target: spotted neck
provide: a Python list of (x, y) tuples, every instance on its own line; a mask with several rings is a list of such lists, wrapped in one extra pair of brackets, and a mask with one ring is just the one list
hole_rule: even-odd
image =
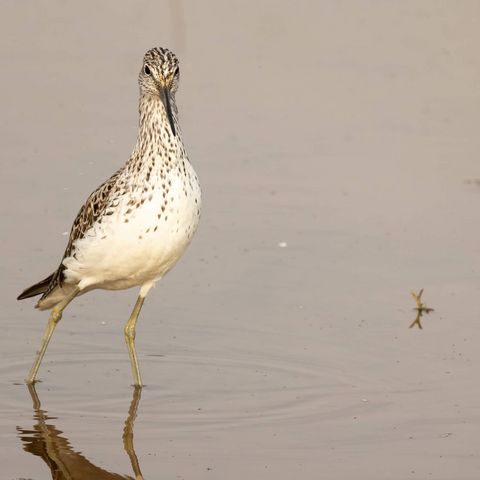
[(155, 155), (172, 160), (183, 157), (185, 153), (177, 118), (177, 108), (172, 98), (172, 104), (173, 116), (176, 133), (176, 136), (172, 133), (163, 104), (159, 97), (148, 94), (141, 94), (139, 104), (139, 130), (137, 140), (132, 157), (143, 158)]

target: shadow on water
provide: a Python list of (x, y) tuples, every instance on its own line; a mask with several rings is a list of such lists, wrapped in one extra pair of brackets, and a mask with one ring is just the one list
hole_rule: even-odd
[(29, 389), (33, 403), (33, 416), (35, 423), (32, 429), (24, 429), (17, 427), (25, 451), (42, 458), (51, 471), (52, 479), (57, 480), (89, 480), (93, 479), (100, 480), (143, 480), (143, 478), (133, 444), (133, 429), (141, 394), (141, 388), (134, 388), (133, 396), (123, 432), (123, 443), (125, 451), (129, 457), (135, 477), (109, 472), (93, 464), (79, 452), (75, 452), (69, 441), (55, 425), (46, 422), (55, 418), (47, 415), (46, 411), (41, 408), (40, 400), (33, 384)]

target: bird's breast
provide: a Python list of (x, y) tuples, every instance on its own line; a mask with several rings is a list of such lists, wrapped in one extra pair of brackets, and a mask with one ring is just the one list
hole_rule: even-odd
[(112, 289), (128, 288), (135, 285), (141, 285), (147, 281), (159, 279), (168, 272), (180, 257), (190, 242), (197, 227), (201, 209), (201, 194), (197, 176), (189, 163), (185, 162), (184, 168), (159, 177), (159, 181), (139, 183), (139, 187), (128, 192), (116, 200), (117, 204), (113, 214), (105, 216), (95, 223), (83, 238), (76, 241), (73, 255), (63, 261), (67, 267), (66, 278), (82, 280), (84, 284), (89, 282), (101, 288)]

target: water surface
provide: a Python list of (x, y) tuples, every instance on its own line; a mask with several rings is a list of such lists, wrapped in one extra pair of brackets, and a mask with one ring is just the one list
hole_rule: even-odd
[[(0, 381), (0, 456), (3, 478), (46, 480), (59, 470), (67, 478), (130, 478), (207, 479), (439, 479), (474, 480), (480, 471), (478, 374), (480, 325), (478, 269), (480, 225), (478, 221), (480, 122), (478, 50), (480, 9), (474, 2), (365, 2), (132, 2), (72, 3), (2, 2), (0, 18), (3, 74), (1, 90), (2, 170), (1, 178), (2, 318)], [(25, 287), (49, 274), (58, 265), (72, 220), (85, 196), (127, 160), (136, 136), (137, 73), (143, 52), (155, 45), (169, 46), (180, 56), (182, 77), (178, 98), (182, 127), (189, 154), (203, 183), (204, 211), (200, 229), (187, 255), (148, 297), (137, 328), (137, 349), (146, 387), (136, 399), (122, 331), (138, 292), (93, 292), (76, 300), (65, 313), (44, 359), (34, 395), (21, 383), (32, 361), (48, 316), (33, 310), (33, 301), (15, 302), (15, 297)], [(416, 316), (410, 292), (422, 289), (425, 303), (436, 310), (422, 319), (423, 329), (408, 328)], [(67, 475), (66, 458), (76, 464)]]

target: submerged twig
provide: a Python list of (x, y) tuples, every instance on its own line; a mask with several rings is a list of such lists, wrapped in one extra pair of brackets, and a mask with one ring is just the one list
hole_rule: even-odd
[(428, 314), (434, 311), (434, 309), (428, 307), (423, 303), (421, 299), (424, 289), (422, 288), (418, 294), (411, 292), (411, 294), (417, 306), (413, 309), (417, 311), (417, 315), (414, 321), (410, 324), (409, 328), (413, 328), (416, 325), (420, 329), (424, 329), (421, 323), (421, 319), (424, 314)]

